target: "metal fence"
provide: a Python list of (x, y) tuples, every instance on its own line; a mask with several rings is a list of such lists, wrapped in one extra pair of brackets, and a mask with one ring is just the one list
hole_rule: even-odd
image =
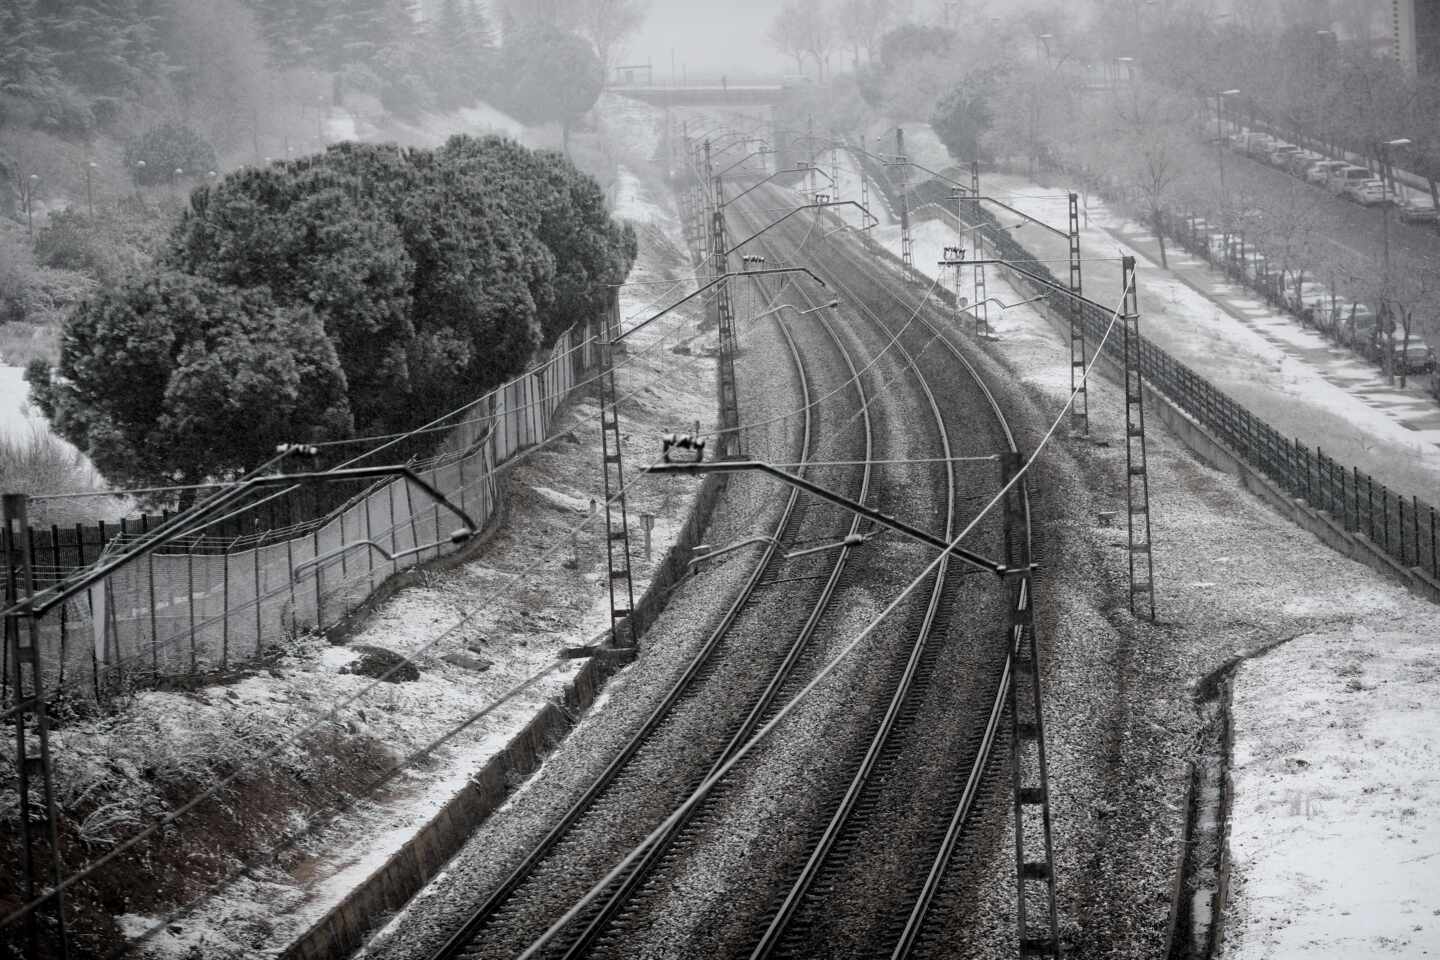
[[(218, 537), (209, 529), (177, 540), (114, 573), (52, 610), (35, 624), (48, 687), (76, 697), (100, 697), (129, 686), (194, 677), (260, 657), (285, 635), (334, 625), (368, 598), (379, 584), (397, 572), (457, 549), (449, 534), (462, 523), (404, 477), (368, 485), (326, 516), (285, 528), (236, 537)], [(557, 410), (596, 359), (588, 326), (562, 334), (545, 363), (449, 416), (430, 457), (409, 462), (411, 469), (471, 516), (482, 529), (496, 513), (498, 468), (517, 453), (547, 439)], [(111, 539), (109, 551), (134, 539), (138, 531)], [(30, 528), (31, 541), (43, 546), (48, 531)], [(12, 548), (7, 530), (1, 549), (10, 557)], [(12, 692), (5, 688), (0, 702), (8, 702)], [(55, 556), (64, 548), (51, 543)]]
[[(1142, 375), (1168, 399), (1230, 447), (1232, 451), (1290, 495), (1329, 515), (1345, 531), (1365, 538), (1404, 568), (1440, 581), (1440, 524), (1435, 506), (1388, 487), (1357, 467), (1344, 465), (1299, 438), (1286, 437), (1174, 357), (1142, 336), (1139, 356)], [(986, 210), (972, 204), (982, 234), (999, 258), (1016, 262), (1028, 261), (1029, 284), (1042, 293), (1046, 288), (1069, 289)], [(1097, 344), (1110, 324), (1111, 314), (1097, 305), (1086, 302), (1082, 312), (1088, 342)], [(912, 207), (931, 206), (947, 219), (955, 217), (955, 210), (937, 201), (938, 190), (933, 181), (910, 192)], [(889, 170), (874, 163), (866, 169), (898, 207), (899, 196)], [(1121, 340), (1112, 336), (1106, 346), (1117, 362), (1123, 362)]]

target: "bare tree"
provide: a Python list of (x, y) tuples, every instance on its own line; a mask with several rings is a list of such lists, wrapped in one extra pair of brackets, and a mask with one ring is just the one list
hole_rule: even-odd
[(789, 0), (781, 8), (771, 22), (766, 33), (767, 40), (784, 55), (794, 59), (797, 73), (804, 73), (804, 59), (808, 51), (808, 12), (797, 0)]
[(881, 37), (892, 19), (892, 7), (886, 0), (842, 0), (836, 12), (839, 44), (851, 51), (852, 65), (858, 69), (862, 52), (868, 62), (873, 59)]
[(648, 10), (648, 0), (578, 0), (576, 23), (579, 32), (592, 43), (608, 77), (625, 39), (632, 35), (643, 23)]
[(805, 50), (815, 61), (819, 80), (823, 82), (827, 77), (831, 57), (840, 45), (840, 35), (836, 22), (829, 9), (824, 3), (812, 3), (806, 18), (805, 39)]

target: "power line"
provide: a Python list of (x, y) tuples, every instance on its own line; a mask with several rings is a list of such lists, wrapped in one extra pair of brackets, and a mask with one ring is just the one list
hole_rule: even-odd
[[(517, 960), (530, 960), (583, 911), (587, 908), (645, 851), (662, 837), (707, 796), (717, 783), (722, 779), (765, 738), (846, 659), (932, 574), (1029, 470), (1061, 424), (1078, 394), (1078, 390), (1072, 390), (1066, 403), (1032, 454), (1001, 488), (990, 501), (904, 589), (851, 640), (842, 647), (807, 684), (692, 792), (680, 806), (628, 853), (577, 902), (522, 953)], [(1124, 303), (1123, 296), (1085, 373), (1086, 380), (1114, 328)]]

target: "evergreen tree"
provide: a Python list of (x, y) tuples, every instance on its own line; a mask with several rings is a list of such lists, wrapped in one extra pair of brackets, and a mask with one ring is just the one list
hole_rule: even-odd
[(50, 5), (48, 15), (41, 17), (41, 40), (52, 52), (56, 68), (63, 78), (82, 90), (95, 95), (114, 96), (127, 92), (136, 93), (165, 79), (166, 65), (159, 51), (154, 26), (156, 17), (163, 16), (164, 5), (140, 0), (78, 0), (74, 3)]
[(603, 67), (589, 43), (579, 36), (544, 22), (537, 22), (519, 30), (513, 37), (508, 37), (501, 51), (501, 73), (504, 83), (503, 102), (518, 119), (533, 123), (555, 122), (561, 124), (566, 147), (571, 126), (595, 104), (603, 87)]
[(159, 272), (85, 302), (66, 324), (56, 377), (40, 361), (27, 371), (34, 399), (60, 434), (83, 449), (112, 482), (140, 484), (163, 480), (191, 483), (238, 474), (269, 457), (276, 444), (347, 436), (352, 429), (343, 377), (333, 349), (314, 314), (305, 308), (281, 308), (262, 290), (233, 290), (200, 278), (171, 272)]
[(0, 95), (25, 99), (38, 99), (57, 79), (51, 51), (41, 43), (41, 26), (36, 14), (36, 0), (6, 0), (0, 7)]
[(427, 38), (430, 53), (431, 83), (441, 107), (450, 109), (471, 104), (483, 96), (489, 88), (494, 66), (494, 51), (491, 45), (489, 28), (483, 14), (473, 0), (444, 0), (439, 15), (431, 24)]

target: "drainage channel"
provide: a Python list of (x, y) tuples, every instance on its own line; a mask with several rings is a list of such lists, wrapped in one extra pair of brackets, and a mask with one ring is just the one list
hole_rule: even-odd
[(1248, 661), (1260, 658), (1306, 633), (1299, 633), (1239, 654), (1203, 676), (1196, 684), (1194, 698), (1201, 723), (1196, 742), (1196, 754), (1190, 765), (1187, 792), (1187, 818), (1178, 856), (1167, 947), (1164, 956), (1167, 960), (1210, 960), (1220, 943), (1230, 883), (1229, 829), (1233, 798), (1232, 766), (1234, 738), (1232, 703), (1233, 682), (1236, 671)]

